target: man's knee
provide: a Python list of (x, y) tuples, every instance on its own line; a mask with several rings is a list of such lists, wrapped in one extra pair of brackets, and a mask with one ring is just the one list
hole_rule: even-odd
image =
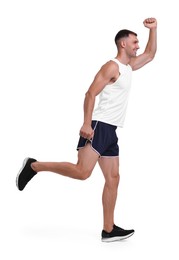
[(109, 187), (113, 189), (118, 187), (120, 179), (120, 176), (118, 172), (116, 173), (111, 175), (110, 177), (106, 179), (106, 183)]
[(81, 168), (79, 169), (78, 178), (80, 180), (85, 180), (89, 178), (91, 176), (92, 170), (90, 170)]
[(81, 180), (85, 180), (89, 178), (91, 175), (92, 171), (88, 170), (85, 170), (81, 172)]

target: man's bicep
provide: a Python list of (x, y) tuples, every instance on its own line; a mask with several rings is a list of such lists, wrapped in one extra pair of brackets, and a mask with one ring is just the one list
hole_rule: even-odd
[(105, 74), (104, 72), (100, 70), (96, 75), (88, 91), (89, 92), (95, 96), (97, 96), (110, 81), (110, 76), (108, 76), (106, 72)]
[(115, 74), (115, 71), (116, 67), (115, 70), (112, 64), (108, 63), (102, 66), (102, 67), (96, 75), (88, 91), (89, 91), (96, 96), (101, 92), (106, 85), (110, 83), (112, 78), (113, 78)]
[(145, 65), (152, 60), (149, 54), (145, 53), (142, 54), (136, 57), (131, 59), (130, 63), (129, 63), (132, 68), (132, 70), (137, 70), (144, 66)]

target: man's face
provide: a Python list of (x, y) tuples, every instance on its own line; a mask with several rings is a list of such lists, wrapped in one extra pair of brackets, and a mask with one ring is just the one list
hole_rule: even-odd
[(137, 55), (137, 51), (139, 48), (138, 42), (139, 44), (139, 42), (136, 36), (132, 34), (130, 34), (129, 37), (126, 38), (125, 41), (126, 44), (125, 45), (126, 54), (131, 58), (131, 57), (135, 57)]

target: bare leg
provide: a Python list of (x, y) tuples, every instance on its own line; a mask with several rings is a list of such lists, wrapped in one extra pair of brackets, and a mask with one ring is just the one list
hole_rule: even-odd
[(95, 166), (97, 161), (98, 161), (99, 155), (92, 149), (90, 144), (87, 144), (84, 148), (80, 149), (78, 153), (78, 160), (77, 164), (74, 164), (66, 162), (35, 162), (31, 164), (32, 169), (37, 172), (44, 171), (48, 171), (52, 172), (68, 177), (76, 179), (84, 180), (88, 178), (91, 174)]
[(105, 157), (101, 157), (98, 161), (102, 171), (105, 179), (105, 183), (103, 193), (102, 199), (103, 207), (104, 224), (103, 229), (108, 232), (111, 232), (113, 228), (114, 222), (114, 211), (117, 197), (117, 193), (119, 181), (119, 157), (109, 157), (111, 158)]

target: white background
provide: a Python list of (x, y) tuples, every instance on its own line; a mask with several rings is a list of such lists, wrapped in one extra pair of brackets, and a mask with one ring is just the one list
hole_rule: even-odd
[[(178, 201), (179, 169), (178, 162), (179, 132), (178, 113), (179, 109), (178, 96), (178, 16), (177, 1), (173, 0), (158, 3), (158, 1), (125, 1), (109, 0), (97, 1), (67, 0), (63, 1), (31, 0), (5, 0), (0, 3), (0, 150), (1, 159), (0, 186), (1, 211), (0, 218), (1, 259), (15, 259), (110, 259), (172, 259), (178, 259), (178, 242), (179, 224)], [(116, 48), (114, 44), (114, 36), (121, 29), (126, 28), (137, 32), (140, 46), (139, 54), (143, 51), (148, 38), (148, 30), (143, 25), (143, 20), (148, 17), (156, 17), (158, 21), (158, 51), (154, 61), (140, 70), (133, 73), (133, 81), (128, 110), (124, 129), (118, 129), (120, 152), (120, 165), (121, 180), (115, 214), (116, 224), (125, 228), (135, 228), (135, 236), (123, 242), (106, 244), (99, 241), (102, 227), (102, 212), (101, 197), (104, 181), (98, 165), (95, 169), (92, 176), (84, 182), (77, 181), (50, 173), (41, 173), (29, 184), (23, 192), (18, 191), (15, 185), (15, 178), (24, 158), (30, 156), (42, 161), (67, 161), (76, 162), (78, 135), (83, 119), (83, 105), (84, 95), (96, 73), (105, 62), (116, 55)]]

